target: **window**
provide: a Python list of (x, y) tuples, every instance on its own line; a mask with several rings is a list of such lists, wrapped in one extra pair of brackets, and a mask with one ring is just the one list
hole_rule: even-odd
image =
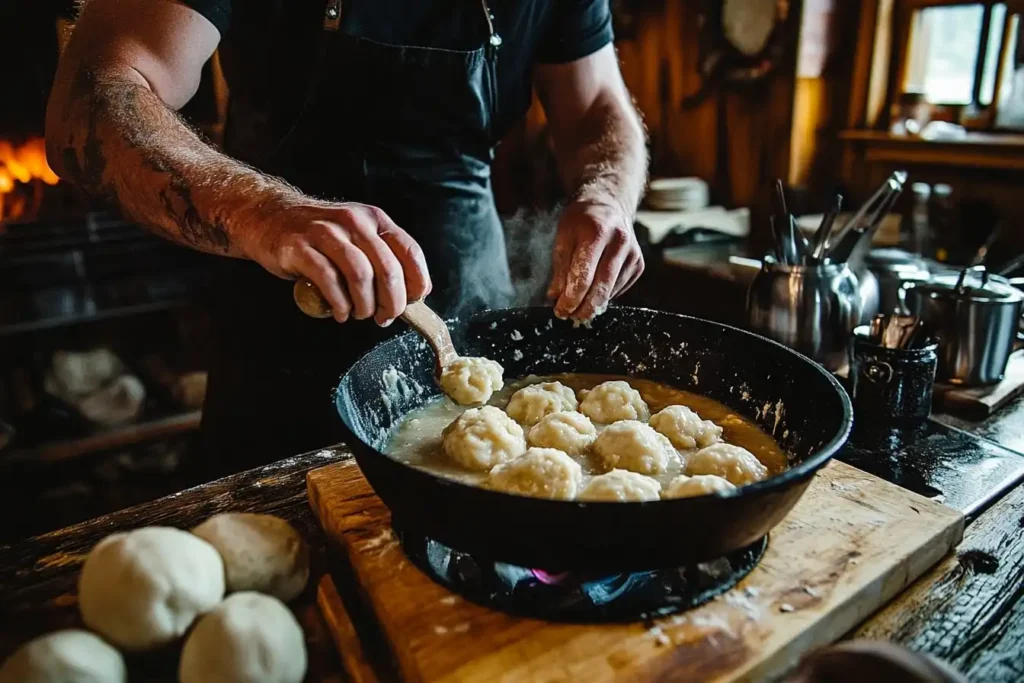
[(1017, 66), (1018, 39), (1021, 29), (1019, 1), (958, 3), (936, 1), (904, 0), (907, 12), (906, 50), (903, 56), (903, 70), (902, 91), (922, 94), (927, 102), (934, 105), (969, 106), (985, 109), (1009, 98)]
[(949, 7), (934, 7), (917, 10), (912, 17), (910, 42), (904, 91), (922, 93), (928, 102), (934, 104), (970, 104), (973, 100), (974, 82), (985, 10), (981, 4)]

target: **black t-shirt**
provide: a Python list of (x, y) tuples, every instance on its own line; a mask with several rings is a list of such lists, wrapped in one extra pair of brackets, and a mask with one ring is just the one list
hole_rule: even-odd
[[(304, 73), (314, 61), (314, 46), (322, 35), (327, 0), (181, 0), (212, 22), (222, 35), (222, 55), (233, 101), (237, 95), (252, 102), (255, 109), (284, 108), (303, 98)], [(494, 132), (499, 135), (523, 115), (530, 105), (532, 86), (531, 69), (536, 63), (566, 63), (588, 56), (613, 41), (609, 0), (488, 0), (496, 31), (501, 37), (497, 71), (500, 118)], [(469, 51), (480, 47), (489, 35), (481, 0), (341, 0), (341, 31), (382, 43)]]
[[(504, 40), (503, 51), (516, 51), (514, 62), (567, 63), (591, 54), (612, 41), (612, 26), (608, 0), (491, 0), (488, 5), (495, 18), (495, 28)], [(483, 9), (477, 0), (437, 0), (422, 2), (411, 0), (342, 0), (342, 20), (347, 20), (352, 12), (357, 14), (358, 33), (364, 37), (386, 43), (460, 49), (466, 48), (465, 40), (456, 36), (470, 37), (478, 33)], [(240, 5), (259, 4), (250, 0), (182, 0), (213, 23), (223, 37), (229, 35)], [(325, 0), (315, 0), (316, 4), (326, 7)]]

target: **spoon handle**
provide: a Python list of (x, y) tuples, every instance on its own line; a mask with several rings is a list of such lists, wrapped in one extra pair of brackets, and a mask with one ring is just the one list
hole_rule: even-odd
[(447, 324), (429, 306), (422, 301), (416, 301), (408, 304), (400, 317), (427, 340), (436, 355), (439, 366), (441, 370), (458, 358), (458, 354), (455, 350)]
[[(432, 348), (437, 360), (437, 369), (439, 373), (458, 357), (453, 345), (446, 323), (424, 301), (416, 301), (408, 304), (400, 317), (411, 327), (424, 337)], [(327, 318), (332, 316), (332, 308), (315, 284), (305, 278), (300, 278), (293, 287), (293, 298), (301, 311), (312, 318)]]

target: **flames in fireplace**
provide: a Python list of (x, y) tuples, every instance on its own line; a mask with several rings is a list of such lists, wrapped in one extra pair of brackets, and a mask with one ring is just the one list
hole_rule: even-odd
[(59, 183), (58, 177), (47, 164), (43, 137), (34, 137), (21, 144), (0, 140), (0, 224), (10, 221), (31, 219), (36, 215), (42, 202), (45, 186)]

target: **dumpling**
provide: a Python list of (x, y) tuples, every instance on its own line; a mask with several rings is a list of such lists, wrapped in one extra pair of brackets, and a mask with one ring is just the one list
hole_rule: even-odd
[(504, 492), (533, 497), (563, 500), (573, 500), (582, 484), (583, 475), (581, 466), (564, 452), (551, 448), (529, 448), (524, 455), (504, 464), (495, 467), (490, 471), (488, 483), (491, 488)]
[(670, 439), (674, 446), (681, 449), (703, 448), (719, 441), (723, 431), (722, 427), (709, 420), (704, 420), (695, 412), (685, 405), (673, 405), (665, 408), (651, 417), (649, 421), (650, 426)]
[(680, 464), (680, 456), (666, 437), (645, 424), (631, 419), (608, 425), (595, 440), (593, 450), (596, 462), (600, 470), (624, 469), (643, 474), (659, 474), (678, 468)]
[(648, 407), (638, 392), (626, 382), (621, 380), (603, 382), (586, 393), (580, 406), (580, 411), (597, 423), (608, 424), (623, 420), (632, 420), (647, 421), (650, 415)]
[(477, 471), (487, 471), (495, 466), (511, 460), (523, 454), (526, 450), (526, 443), (522, 428), (498, 408), (489, 406), (467, 410), (443, 430), (443, 448), (448, 457), (467, 469)]
[(503, 367), (495, 361), (479, 357), (460, 357), (446, 367), (441, 375), (440, 382), (443, 392), (460, 405), (476, 405), (486, 403), (494, 392), (503, 388)]
[(736, 490), (736, 486), (720, 476), (712, 475), (698, 475), (691, 477), (684, 475), (679, 475), (671, 481), (662, 493), (662, 498), (681, 498), (717, 494), (723, 494)]
[(604, 474), (594, 477), (579, 494), (578, 500), (587, 501), (637, 502), (658, 500), (661, 487), (657, 480), (638, 473), (617, 469)]
[(765, 479), (768, 473), (767, 469), (752, 453), (738, 446), (720, 442), (702, 449), (687, 459), (686, 466), (686, 475), (716, 475), (724, 478), (736, 486), (741, 486)]
[(546, 382), (525, 387), (516, 392), (511, 398), (506, 409), (507, 414), (520, 423), (528, 427), (535, 425), (544, 417), (555, 412), (576, 410), (578, 404), (573, 389), (557, 382)]
[(570, 455), (579, 455), (588, 451), (597, 437), (597, 431), (590, 419), (581, 413), (573, 411), (564, 411), (550, 414), (546, 416), (530, 429), (527, 438), (530, 445), (537, 447), (558, 449)]

